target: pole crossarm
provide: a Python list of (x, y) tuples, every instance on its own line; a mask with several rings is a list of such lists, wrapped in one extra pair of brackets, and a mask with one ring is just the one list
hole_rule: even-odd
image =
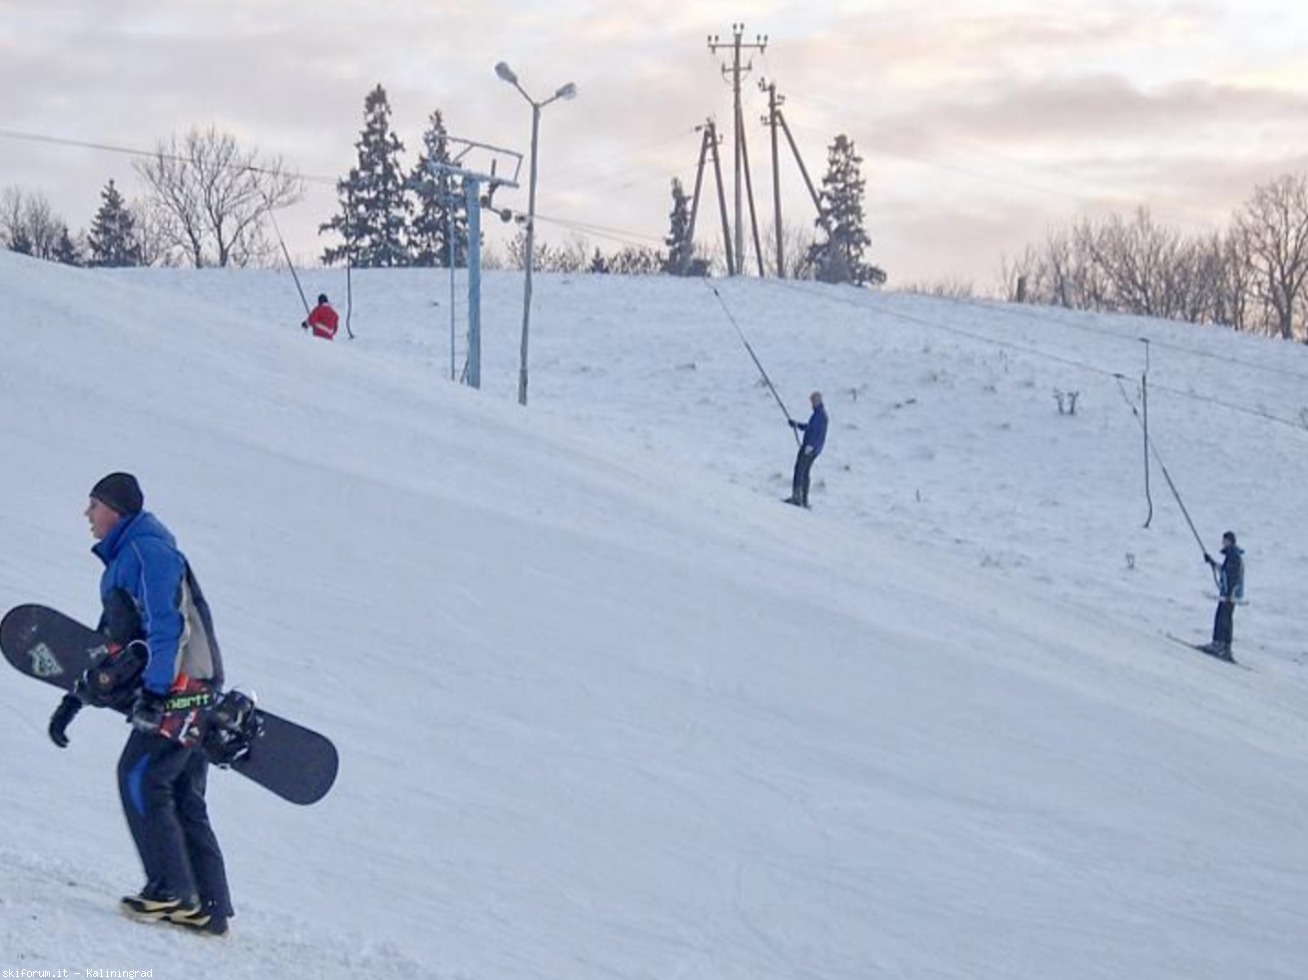
[[(431, 170), (473, 179), (491, 186), (506, 186), (514, 189), (518, 188), (524, 154), (521, 152), (446, 134), (445, 143), (451, 147), (451, 162), (429, 161), (428, 166)], [(479, 170), (464, 163), (471, 156), (478, 161), (485, 160), (489, 165)]]
[[(490, 196), (499, 185), (517, 189), (523, 158), (522, 153), (478, 141), (446, 134), (444, 138), (450, 153), (450, 161), (428, 160), (428, 172), (456, 177), (461, 183), (466, 200), (468, 223), (467, 263), (468, 275), (468, 356), (462, 378), (471, 387), (480, 388), (481, 338), (480, 212), (483, 206), (480, 190), (483, 184), (488, 186)], [(454, 357), (455, 306), (451, 300), (451, 376), (455, 374)], [(452, 230), (449, 241), (450, 255), (449, 267), (452, 295), (454, 290), (455, 270)], [(485, 163), (481, 169), (474, 169), (473, 163)], [(505, 173), (499, 173), (503, 162)]]
[(743, 271), (744, 257), (744, 186), (746, 163), (741, 92), (741, 78), (753, 69), (752, 62), (742, 62), (742, 53), (746, 50), (755, 50), (762, 54), (766, 49), (768, 41), (767, 35), (759, 35), (754, 43), (743, 43), (744, 26), (741, 22), (732, 24), (733, 38), (728, 42), (722, 41), (718, 35), (710, 35), (707, 40), (710, 52), (716, 54), (719, 49), (729, 48), (733, 54), (731, 64), (721, 66), (723, 77), (730, 77), (733, 92), (734, 164), (734, 241), (736, 264), (731, 274), (738, 274)]

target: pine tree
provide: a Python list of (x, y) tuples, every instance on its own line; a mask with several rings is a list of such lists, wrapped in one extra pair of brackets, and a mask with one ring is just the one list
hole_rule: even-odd
[(66, 225), (62, 225), (51, 257), (55, 261), (66, 265), (79, 266), (83, 264), (81, 252), (77, 244), (73, 239)]
[(411, 226), (410, 243), (413, 263), (423, 266), (448, 267), (450, 260), (450, 242), (453, 238), (455, 267), (466, 266), (468, 246), (468, 221), (465, 190), (462, 180), (446, 170), (434, 169), (431, 164), (451, 165), (446, 131), (440, 110), (436, 110), (430, 115), (428, 128), (423, 135), (424, 151), (407, 180), (406, 186), (416, 199), (417, 207)]
[[(519, 226), (512, 239), (505, 244), (506, 256), (509, 268), (520, 270), (525, 269), (527, 250), (527, 237), (525, 228)], [(533, 253), (532, 260), (533, 268), (537, 271), (546, 271), (549, 266), (549, 250), (548, 245), (537, 237), (533, 241)]]
[(864, 252), (871, 242), (864, 228), (863, 199), (866, 184), (860, 172), (861, 160), (848, 136), (838, 135), (828, 151), (828, 171), (822, 182), (820, 227), (828, 237), (809, 248), (808, 259), (817, 280), (831, 283), (882, 284), (886, 277), (882, 270), (864, 262)]
[(673, 207), (670, 213), (670, 230), (664, 241), (668, 248), (666, 260), (662, 271), (668, 274), (682, 276), (693, 274), (691, 268), (694, 251), (694, 244), (691, 238), (690, 207), (690, 199), (678, 178), (673, 178), (671, 188)]
[(593, 274), (608, 274), (610, 271), (607, 259), (603, 255), (597, 246), (590, 261), (587, 271)]
[(89, 248), (88, 265), (100, 267), (133, 267), (143, 265), (142, 248), (136, 226), (135, 218), (115, 186), (111, 178), (101, 193), (102, 203), (94, 218), (87, 240)]
[(347, 258), (354, 267), (391, 267), (409, 265), (410, 257), (406, 239), (411, 208), (406, 194), (399, 159), (404, 147), (390, 126), (391, 109), (384, 89), (380, 84), (366, 97), (364, 110), (365, 122), (360, 138), (356, 143), (358, 162), (345, 179), (336, 182), (341, 212), (319, 228), (319, 233), (333, 230), (343, 238), (343, 245), (326, 249), (323, 254), (324, 264), (332, 264)]

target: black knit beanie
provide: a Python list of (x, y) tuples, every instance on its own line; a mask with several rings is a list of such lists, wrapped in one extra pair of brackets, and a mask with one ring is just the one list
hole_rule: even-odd
[(135, 477), (129, 473), (115, 472), (104, 477), (96, 483), (90, 492), (89, 496), (109, 507), (121, 515), (128, 516), (137, 514), (143, 509), (144, 501), (143, 494)]

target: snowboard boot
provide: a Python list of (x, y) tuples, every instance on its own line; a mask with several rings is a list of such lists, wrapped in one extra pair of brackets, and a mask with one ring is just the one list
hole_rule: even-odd
[(197, 905), (190, 909), (173, 913), (168, 916), (168, 921), (191, 931), (207, 935), (220, 936), (226, 935), (228, 931), (228, 924), (226, 916), (210, 912)]
[(199, 902), (192, 900), (185, 900), (156, 892), (147, 887), (140, 894), (123, 897), (120, 901), (120, 908), (126, 915), (139, 921), (150, 922), (164, 920), (176, 921), (176, 917), (194, 915), (200, 912)]

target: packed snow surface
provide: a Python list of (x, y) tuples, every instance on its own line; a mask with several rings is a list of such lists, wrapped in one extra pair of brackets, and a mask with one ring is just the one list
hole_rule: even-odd
[[(537, 276), (531, 316), (529, 406), (516, 404), (523, 287), (518, 273), (488, 273), (483, 284), (481, 390), (452, 382), (467, 360), (465, 282), (431, 270), (355, 272), (348, 283), (351, 340), (313, 341), (291, 276), (274, 271), (74, 270), (0, 253), (1, 607), (40, 601), (94, 622), (99, 568), (81, 511), (94, 480), (117, 468), (139, 475), (149, 508), (176, 533), (213, 605), (230, 681), (336, 741), (343, 761), (337, 787), (315, 807), (293, 807), (230, 772), (211, 772), (209, 799), (239, 911), (225, 940), (125, 920), (115, 900), (142, 883), (113, 784), (125, 726), (108, 712), (82, 712), (61, 752), (44, 735), (58, 694), (11, 671), (0, 676), (6, 825), (0, 849), (0, 976), (260, 977), (510, 980), (1091, 980), (1299, 980), (1308, 975), (1308, 649), (1302, 626), (1308, 462), (1308, 349), (1213, 328), (773, 281)], [(1207, 639), (1215, 601), (1203, 555), (1230, 528), (1246, 549), (1249, 603), (1235, 614), (1237, 668), (1166, 639)], [(802, 421), (812, 389), (823, 391), (832, 423), (807, 512), (783, 505), (796, 446), (782, 409)], [(305, 293), (326, 292), (347, 313), (344, 271), (301, 272)], [(1141, 380), (1148, 366), (1147, 422), (1157, 454), (1146, 471)]]

